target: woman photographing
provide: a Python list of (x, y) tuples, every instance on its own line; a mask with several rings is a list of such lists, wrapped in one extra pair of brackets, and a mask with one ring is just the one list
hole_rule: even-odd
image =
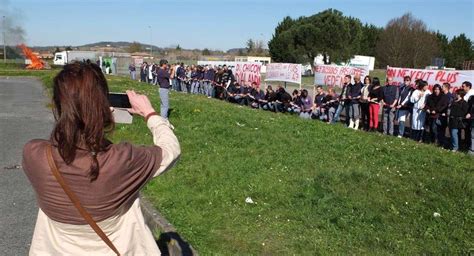
[(39, 208), (38, 216), (29, 255), (155, 255), (160, 253), (151, 232), (145, 224), (140, 207), (139, 191), (149, 181), (172, 167), (180, 155), (180, 146), (169, 122), (157, 114), (146, 96), (127, 91), (131, 106), (130, 112), (144, 117), (153, 137), (154, 146), (137, 146), (127, 143), (112, 144), (107, 138), (107, 134), (114, 130), (114, 120), (108, 100), (108, 87), (106, 79), (97, 65), (91, 64), (74, 63), (68, 65), (54, 78), (53, 97), (53, 112), (56, 120), (50, 140), (32, 140), (25, 145), (23, 153), (23, 168), (35, 191)]

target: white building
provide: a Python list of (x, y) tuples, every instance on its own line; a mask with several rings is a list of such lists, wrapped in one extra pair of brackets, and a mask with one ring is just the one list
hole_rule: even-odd
[(261, 73), (266, 73), (266, 65), (270, 63), (271, 63), (271, 57), (267, 57), (251, 56), (236, 56), (235, 58), (235, 62), (260, 62), (262, 65), (261, 69)]
[[(368, 66), (369, 71), (373, 71), (374, 69), (375, 61), (375, 57), (370, 56), (354, 55), (354, 57), (347, 63), (337, 63), (340, 65), (345, 65), (357, 67)], [(314, 60), (314, 65), (322, 65), (324, 64), (323, 57), (322, 55), (318, 55)]]

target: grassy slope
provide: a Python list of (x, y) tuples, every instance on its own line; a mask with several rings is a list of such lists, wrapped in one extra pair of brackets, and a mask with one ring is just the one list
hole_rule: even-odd
[[(316, 253), (397, 254), (441, 253), (450, 254), (464, 252), (473, 247), (473, 158), (463, 154), (447, 152), (429, 145), (421, 145), (407, 140), (349, 130), (339, 126), (331, 126), (318, 122), (301, 120), (296, 117), (248, 109), (202, 97), (171, 93), (171, 104), (174, 110), (171, 120), (182, 146), (182, 157), (178, 165), (168, 173), (155, 180), (145, 189), (145, 193), (193, 246), (202, 254), (310, 254)], [(136, 117), (133, 125), (119, 125), (113, 136), (114, 141), (124, 140), (145, 144), (151, 144), (151, 136), (142, 120)], [(109, 78), (111, 89), (118, 92), (130, 87), (149, 95), (158, 111), (160, 102), (154, 88), (120, 78)], [(257, 204), (245, 204), (245, 197), (251, 197)], [(50, 83), (51, 75), (43, 75), (43, 81)], [(441, 217), (433, 218), (434, 211), (440, 213)]]
[[(384, 253), (460, 252), (472, 247), (472, 202), (473, 158), (462, 154), (455, 154), (427, 145), (422, 145), (406, 140), (354, 131), (317, 122), (301, 120), (295, 117), (248, 109), (201, 97), (173, 93), (171, 104), (175, 110), (171, 119), (183, 150), (182, 159), (175, 169), (150, 184), (145, 192), (168, 218), (201, 253), (306, 254), (311, 252), (332, 253)], [(133, 126), (121, 126), (115, 134), (115, 139), (125, 139), (140, 143), (150, 143), (151, 136), (143, 138), (139, 134), (148, 133), (142, 121), (137, 119)], [(158, 109), (159, 101), (156, 93), (146, 85), (132, 85), (113, 86), (117, 90), (133, 86), (149, 95)], [(257, 204), (245, 204), (245, 199), (249, 195)], [(441, 218), (433, 218), (433, 212), (440, 212)]]

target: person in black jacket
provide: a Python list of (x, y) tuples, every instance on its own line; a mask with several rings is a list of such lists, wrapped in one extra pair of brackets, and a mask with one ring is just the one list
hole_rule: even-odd
[(348, 89), (351, 85), (351, 79), (352, 79), (351, 75), (346, 75), (344, 78), (344, 82), (341, 93), (338, 100), (339, 104), (334, 116), (334, 117), (331, 122), (331, 124), (334, 124), (339, 121), (340, 116), (341, 112), (345, 111), (345, 119), (346, 126), (349, 126), (349, 117), (348, 119), (349, 113), (349, 109), (348, 107), (350, 100), (347, 96), (348, 92)]
[(452, 151), (454, 152), (459, 150), (459, 139), (458, 135), (459, 130), (465, 128), (463, 120), (467, 115), (468, 111), (468, 104), (463, 99), (466, 93), (465, 91), (461, 90), (457, 90), (455, 94), (455, 99), (453, 103), (452, 103), (450, 107), (449, 126), (451, 133)]
[(370, 116), (369, 118), (370, 122), (369, 127), (369, 131), (374, 131), (374, 132), (378, 130), (379, 120), (380, 103), (382, 100), (383, 95), (382, 88), (380, 84), (380, 81), (378, 77), (374, 77), (372, 81), (372, 85), (373, 85), (368, 95)]
[(427, 123), (430, 131), (429, 136), (429, 142), (433, 143), (434, 142), (441, 146), (444, 146), (445, 138), (446, 127), (443, 123), (445, 119), (442, 118), (446, 116), (449, 101), (448, 96), (443, 93), (440, 84), (435, 84), (433, 88), (433, 94), (427, 97), (427, 101), (425, 107), (428, 117)]
[(383, 119), (382, 118), (383, 124), (383, 130), (384, 134), (393, 135), (394, 133), (394, 126), (395, 112), (398, 101), (399, 95), (399, 88), (395, 85), (393, 83), (392, 77), (387, 77), (386, 85), (382, 88), (382, 92), (383, 109), (382, 113)]
[(474, 156), (474, 95), (473, 95), (469, 97), (468, 102), (468, 113), (466, 116), (467, 119), (471, 120), (471, 144), (469, 150), (469, 154), (473, 156)]

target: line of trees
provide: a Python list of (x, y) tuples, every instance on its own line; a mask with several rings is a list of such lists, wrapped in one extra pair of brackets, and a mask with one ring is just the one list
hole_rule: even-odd
[(473, 43), (464, 33), (454, 37), (450, 40), (443, 33), (430, 31), (423, 21), (414, 17), (410, 12), (400, 17), (390, 20), (384, 28), (378, 27), (371, 24), (362, 24), (358, 18), (344, 16), (342, 12), (333, 9), (329, 9), (311, 16), (294, 19), (286, 17), (278, 24), (272, 38), (269, 42), (269, 51), (273, 60), (277, 62), (308, 63), (312, 64), (315, 57), (321, 54), (325, 63), (332, 63), (346, 62), (355, 55), (361, 55), (376, 56), (376, 66), (383, 67), (387, 65), (416, 68), (423, 68), (431, 63), (434, 58), (445, 58), (445, 66), (458, 68), (462, 68), (463, 62), (474, 59), (474, 50)]

